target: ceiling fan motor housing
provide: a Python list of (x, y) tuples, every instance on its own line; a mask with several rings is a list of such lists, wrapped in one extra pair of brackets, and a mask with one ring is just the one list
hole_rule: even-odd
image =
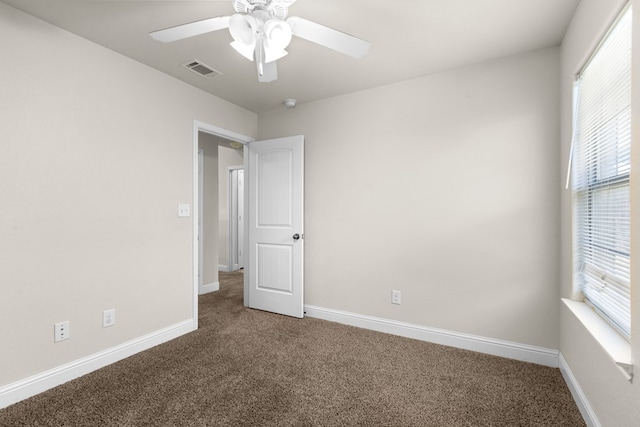
[(259, 10), (266, 11), (273, 17), (277, 19), (284, 20), (288, 13), (288, 7), (293, 4), (296, 0), (233, 0), (233, 6), (237, 13), (250, 13)]

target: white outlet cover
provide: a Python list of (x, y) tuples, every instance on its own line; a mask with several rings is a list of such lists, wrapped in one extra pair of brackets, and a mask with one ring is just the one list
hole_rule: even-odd
[(115, 325), (115, 309), (109, 309), (111, 310), (107, 310), (103, 311), (103, 328), (105, 327), (109, 327)]
[(54, 324), (54, 342), (59, 342), (70, 338), (70, 321), (65, 321)]
[(401, 292), (397, 290), (393, 290), (392, 293), (392, 304), (401, 304)]

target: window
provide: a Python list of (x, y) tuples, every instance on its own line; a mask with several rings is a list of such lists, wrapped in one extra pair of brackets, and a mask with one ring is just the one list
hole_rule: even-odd
[(572, 178), (574, 229), (574, 281), (590, 305), (628, 339), (630, 335), (630, 210), (629, 190), (631, 133), (631, 7), (624, 10), (576, 81)]

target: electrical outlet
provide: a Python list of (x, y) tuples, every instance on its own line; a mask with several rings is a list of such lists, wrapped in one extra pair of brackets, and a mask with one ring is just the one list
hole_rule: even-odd
[(111, 309), (103, 311), (103, 328), (108, 327), (115, 325), (115, 309)]
[(391, 300), (392, 304), (401, 304), (401, 292), (397, 290), (392, 290), (392, 296)]
[(54, 342), (59, 342), (70, 338), (70, 321), (63, 321), (65, 322), (54, 323)]

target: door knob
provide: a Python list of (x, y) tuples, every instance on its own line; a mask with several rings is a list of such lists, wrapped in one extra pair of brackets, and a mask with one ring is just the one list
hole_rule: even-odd
[(300, 235), (297, 233), (293, 235), (293, 240), (296, 241), (300, 239)]

